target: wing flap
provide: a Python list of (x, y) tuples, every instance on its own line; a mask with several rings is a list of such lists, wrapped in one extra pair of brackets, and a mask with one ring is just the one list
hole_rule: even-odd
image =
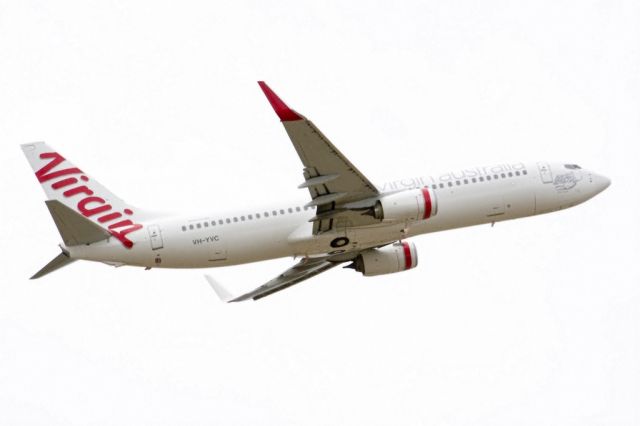
[(320, 175), (309, 179), (304, 182), (297, 187), (301, 189), (325, 184), (341, 176), (337, 174), (332, 174), (330, 175)]

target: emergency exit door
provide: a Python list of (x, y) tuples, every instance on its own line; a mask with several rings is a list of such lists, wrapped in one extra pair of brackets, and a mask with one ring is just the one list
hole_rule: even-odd
[(150, 242), (152, 250), (157, 250), (163, 248), (163, 241), (160, 229), (158, 225), (149, 225), (148, 228)]
[(542, 182), (546, 184), (547, 183), (551, 183), (553, 182), (553, 178), (552, 174), (551, 169), (548, 163), (540, 162), (539, 161), (538, 166), (538, 167)]

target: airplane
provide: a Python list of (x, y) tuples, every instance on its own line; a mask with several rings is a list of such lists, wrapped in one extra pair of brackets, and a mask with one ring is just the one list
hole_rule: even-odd
[(204, 276), (220, 298), (226, 302), (257, 300), (292, 286), (339, 265), (370, 276), (406, 271), (418, 265), (418, 255), (414, 243), (406, 240), (412, 237), (433, 232), (502, 221), (548, 213), (575, 206), (597, 195), (610, 185), (609, 178), (571, 163), (553, 162), (517, 162), (461, 169), (447, 173), (403, 179), (376, 186), (345, 157), (311, 121), (285, 104), (265, 82), (259, 81), (259, 86), (282, 123), (302, 163), (304, 180), (297, 187), (310, 193), (306, 203), (286, 203), (258, 209), (197, 215), (166, 215), (137, 208), (119, 198), (44, 142), (22, 144), (22, 149), (47, 197), (46, 204), (62, 239), (61, 253), (34, 275), (32, 279), (39, 278), (77, 260), (99, 261), (114, 266), (128, 265), (149, 268), (206, 268), (241, 264), (285, 257), (300, 259), (297, 263), (275, 278), (247, 293), (235, 296), (210, 276)]

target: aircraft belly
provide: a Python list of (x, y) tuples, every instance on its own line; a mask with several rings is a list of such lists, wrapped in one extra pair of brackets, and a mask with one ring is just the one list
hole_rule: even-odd
[(147, 248), (144, 237), (137, 239), (132, 237), (131, 239), (134, 243), (130, 249), (123, 246), (114, 238), (86, 245), (69, 246), (65, 248), (69, 253), (71, 258), (78, 259), (103, 262), (116, 265), (122, 265), (147, 266), (154, 259), (151, 255), (151, 250)]
[(360, 227), (348, 229), (346, 233), (354, 249), (361, 249), (378, 246), (399, 240), (405, 238), (407, 234), (405, 232), (410, 226), (404, 223), (397, 223), (384, 226), (366, 227)]

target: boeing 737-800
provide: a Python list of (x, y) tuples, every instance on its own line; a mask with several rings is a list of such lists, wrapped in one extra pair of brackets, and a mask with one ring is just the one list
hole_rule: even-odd
[(283, 125), (302, 163), (304, 180), (298, 187), (308, 190), (309, 198), (306, 203), (282, 204), (265, 208), (227, 213), (218, 211), (205, 215), (162, 215), (136, 208), (120, 199), (52, 148), (41, 142), (21, 146), (48, 198), (46, 203), (62, 238), (61, 253), (31, 278), (39, 278), (78, 259), (102, 262), (113, 266), (130, 265), (148, 268), (204, 268), (241, 264), (289, 256), (300, 259), (296, 264), (269, 282), (243, 295), (232, 296), (210, 276), (206, 278), (224, 301), (256, 300), (284, 289), (341, 264), (369, 276), (399, 272), (416, 267), (418, 262), (416, 246), (407, 239), (421, 234), (542, 214), (574, 206), (591, 198), (608, 187), (611, 182), (606, 177), (572, 164), (545, 161), (512, 163), (463, 169), (448, 173), (410, 178), (376, 186), (347, 159), (320, 131), (313, 123), (289, 107), (263, 82), (258, 83)]

